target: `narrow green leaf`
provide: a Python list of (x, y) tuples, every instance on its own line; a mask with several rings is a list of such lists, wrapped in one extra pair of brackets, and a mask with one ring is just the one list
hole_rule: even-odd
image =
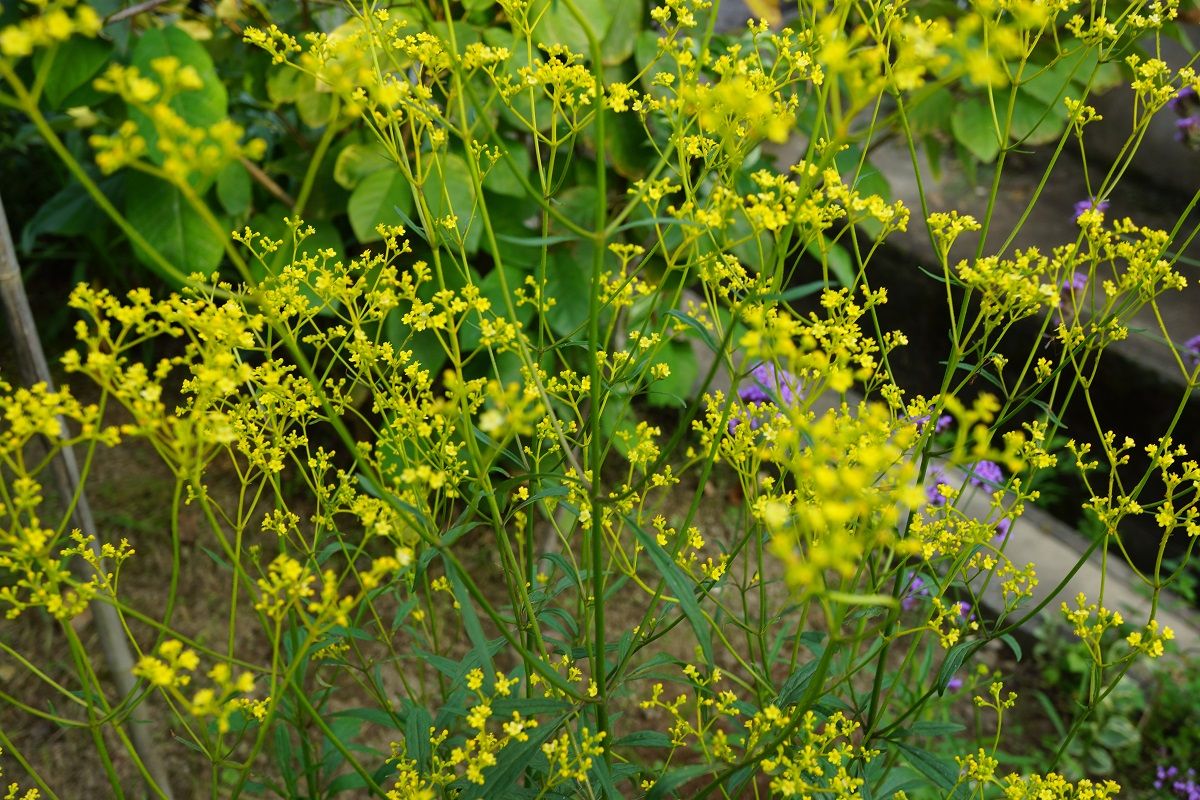
[(943, 695), (950, 681), (962, 665), (964, 661), (981, 648), (985, 641), (981, 639), (974, 639), (960, 642), (952, 647), (946, 654), (936, 679), (934, 687), (939, 695)]
[(455, 598), (459, 606), (458, 611), (469, 639), (474, 647), (473, 654), (484, 669), (485, 675), (493, 675), (495, 670), (489, 645), (474, 607), (474, 601), (466, 586), (464, 578), (453, 561), (448, 558), (442, 558), (446, 576), (450, 584)]
[(692, 780), (712, 774), (718, 767), (707, 764), (693, 764), (686, 766), (670, 769), (656, 781), (647, 796), (647, 800), (659, 800), (669, 797), (676, 797), (675, 791)]
[(499, 763), (484, 773), (485, 782), (481, 785), (469, 784), (458, 797), (462, 800), (479, 800), (483, 798), (509, 797), (529, 764), (541, 751), (542, 744), (559, 731), (564, 719), (560, 717), (552, 720), (540, 721), (538, 726), (529, 731), (529, 737), (527, 741), (507, 746)]
[(671, 738), (663, 732), (647, 730), (632, 733), (617, 739), (614, 743), (614, 747), (645, 748), (672, 748)]
[(1017, 640), (1010, 634), (1004, 634), (998, 638), (1006, 644), (1007, 644), (1013, 653), (1016, 661), (1020, 662), (1022, 659), (1023, 652), (1021, 647)]
[(692, 628), (707, 664), (712, 664), (713, 658), (711, 639), (711, 630), (694, 595), (694, 584), (682, 571), (670, 555), (658, 543), (657, 539), (628, 517), (625, 520), (634, 528), (636, 537), (646, 550), (652, 562), (664, 579), (672, 594), (675, 595), (683, 612)]
[(930, 737), (940, 737), (954, 734), (966, 729), (962, 724), (954, 722), (926, 721), (920, 721), (910, 726), (909, 731), (913, 736)]
[(900, 742), (892, 742), (891, 744), (901, 751), (912, 766), (919, 772), (931, 780), (937, 788), (946, 791), (951, 791), (957, 785), (959, 772), (957, 766), (948, 759), (937, 756), (925, 750)]

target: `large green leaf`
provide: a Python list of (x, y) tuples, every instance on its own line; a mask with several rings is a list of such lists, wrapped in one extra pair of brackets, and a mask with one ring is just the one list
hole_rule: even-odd
[(226, 212), (235, 217), (243, 214), (250, 208), (252, 188), (249, 174), (240, 162), (232, 161), (224, 167), (217, 176), (216, 185), (217, 196)]
[[(44, 87), (44, 96), (52, 108), (57, 109), (62, 107), (66, 99), (77, 89), (85, 85), (95, 75), (108, 60), (112, 52), (112, 45), (100, 39), (85, 39), (76, 37), (61, 45), (54, 52), (54, 59), (48, 71)], [(38, 70), (50, 51), (39, 50), (35, 58), (35, 66)]]
[(399, 209), (406, 215), (411, 215), (413, 203), (411, 188), (407, 179), (399, 169), (376, 171), (360, 181), (350, 196), (347, 208), (351, 225), (359, 242), (365, 243), (382, 239), (375, 228), (378, 224), (402, 225), (402, 218), (395, 209)]
[(528, 177), (532, 177), (532, 167), (530, 155), (524, 144), (520, 142), (509, 142), (501, 159), (491, 168), (483, 182), (484, 189), (507, 197), (523, 198), (526, 194), (525, 188), (517, 178), (516, 173)]
[[(586, 32), (567, 4), (558, 0), (535, 0), (531, 7), (530, 18), (539, 20), (535, 30), (535, 38), (539, 41), (566, 44), (573, 52), (591, 56)], [(575, 0), (575, 5), (596, 41), (603, 40), (613, 20), (614, 7), (633, 0)]]
[[(205, 49), (180, 28), (172, 26), (160, 29), (150, 29), (141, 34), (133, 51), (132, 63), (143, 74), (157, 81), (161, 80), (151, 65), (155, 59), (172, 56), (178, 59), (181, 66), (194, 68), (203, 82), (203, 87), (197, 90), (181, 91), (172, 98), (169, 105), (189, 125), (207, 127), (224, 119), (228, 112), (228, 100), (226, 88), (217, 73), (211, 58)], [(141, 134), (151, 146), (151, 154), (160, 164), (162, 157), (153, 146), (157, 139), (153, 124), (147, 116), (136, 112), (132, 115), (137, 122)]]
[(587, 322), (590, 306), (589, 298), (591, 287), (591, 257), (581, 258), (578, 253), (589, 251), (590, 247), (572, 247), (568, 249), (558, 249), (551, 253), (547, 271), (545, 292), (546, 296), (554, 298), (555, 304), (544, 312), (552, 330), (560, 336), (567, 336), (580, 332)]
[(611, 10), (611, 19), (602, 41), (602, 57), (605, 65), (610, 66), (624, 62), (632, 56), (636, 45), (638, 35), (642, 31), (647, 5), (645, 0), (609, 0), (607, 5)]
[(333, 171), (333, 178), (339, 185), (348, 190), (353, 190), (361, 180), (373, 174), (395, 166), (394, 161), (383, 146), (377, 142), (365, 143), (351, 142), (338, 153)]
[[(22, 229), (20, 245), (22, 251), (29, 252), (34, 246), (38, 237), (45, 235), (60, 236), (79, 235), (103, 229), (106, 217), (85, 189), (77, 182), (71, 181), (46, 201)], [(118, 173), (99, 182), (99, 189), (111, 200), (116, 199), (121, 190), (124, 179), (124, 173)]]
[[(127, 180), (125, 210), (127, 219), (168, 261), (185, 273), (200, 272), (209, 273), (221, 263), (225, 236), (210, 227), (195, 209), (190, 206), (177, 188), (157, 178), (138, 172), (131, 172)], [(135, 248), (138, 258), (152, 269), (158, 270), (158, 266), (139, 248)]]
[(699, 366), (691, 341), (670, 341), (660, 352), (662, 361), (668, 365), (671, 373), (665, 379), (653, 381), (647, 388), (647, 402), (652, 406), (681, 408), (686, 406), (699, 373)]
[(998, 154), (1001, 146), (997, 134), (991, 108), (985, 99), (971, 98), (958, 105), (955, 110), (951, 119), (951, 129), (956, 139), (961, 143), (980, 161), (986, 163), (992, 162)]
[(423, 193), (432, 217), (431, 223), (438, 234), (445, 233), (440, 221), (449, 216), (457, 217), (457, 232), (464, 240), (464, 247), (468, 253), (474, 253), (478, 248), (483, 228), (481, 221), (475, 218), (476, 199), (474, 185), (468, 165), (463, 158), (455, 154), (447, 154), (438, 160), (437, 164), (427, 178), (423, 188)]

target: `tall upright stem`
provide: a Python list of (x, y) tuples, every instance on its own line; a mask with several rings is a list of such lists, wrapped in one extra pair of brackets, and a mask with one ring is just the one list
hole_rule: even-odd
[[(41, 382), (52, 390), (53, 382), (22, 279), (2, 198), (0, 196), (0, 298), (11, 330), (23, 380), (30, 384)], [(120, 696), (126, 698), (134, 692), (133, 659), (117, 611), (113, 606), (97, 599), (90, 606), (105, 658)], [(53, 462), (54, 477), (62, 497), (76, 499), (72, 514), (74, 525), (86, 535), (97, 531), (86, 495), (80, 485), (80, 470), (71, 446), (62, 446)], [(129, 726), (130, 738), (155, 785), (151, 786), (153, 793), (169, 799), (173, 797), (164, 762), (149, 735), (149, 727), (135, 722)], [(81, 580), (92, 578), (92, 567), (76, 558), (71, 566)], [(90, 546), (99, 560), (100, 544), (93, 538)]]

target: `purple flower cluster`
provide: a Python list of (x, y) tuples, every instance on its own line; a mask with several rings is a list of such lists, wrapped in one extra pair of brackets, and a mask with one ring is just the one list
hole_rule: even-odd
[[(1061, 293), (1065, 296), (1070, 296), (1075, 292), (1086, 288), (1088, 280), (1087, 275), (1079, 272), (1074, 272), (1070, 278), (1062, 282), (1060, 289)], [(1107, 200), (1102, 203), (1107, 208)]]
[(967, 468), (969, 482), (978, 488), (995, 490), (1001, 487), (1005, 480), (1002, 468), (993, 462), (986, 460), (980, 460)]
[[(1075, 298), (1075, 294), (1085, 289), (1088, 283), (1088, 277), (1085, 273), (1075, 272), (1060, 284), (1060, 303), (1057, 312), (1057, 321), (1061, 324), (1065, 324), (1075, 316), (1075, 312), (1079, 304)], [(1076, 220), (1078, 217), (1080, 204), (1076, 204)], [(1106, 200), (1102, 205), (1107, 206)], [(1081, 201), (1082, 204), (1089, 201)]]
[(1159, 790), (1168, 789), (1183, 800), (1200, 800), (1200, 784), (1196, 780), (1196, 770), (1191, 768), (1187, 770), (1186, 779), (1181, 778), (1179, 768), (1174, 766), (1165, 767), (1157, 766), (1154, 788)]
[(944, 471), (937, 467), (931, 467), (928, 471), (927, 477), (928, 479), (925, 490), (928, 504), (935, 507), (945, 506), (946, 498), (937, 488), (942, 485), (950, 486), (950, 483), (946, 479)]
[(992, 539), (993, 545), (998, 548), (1003, 546), (1006, 542), (1012, 525), (1012, 521), (1007, 519), (1002, 519), (997, 524), (995, 529), (996, 531)]
[(1184, 362), (1190, 370), (1194, 370), (1200, 366), (1200, 333), (1183, 342), (1182, 354)]
[(1175, 124), (1176, 129), (1175, 136), (1176, 140), (1193, 148), (1200, 148), (1200, 98), (1191, 86), (1183, 87), (1168, 104), (1179, 118)]
[(903, 610), (910, 611), (919, 606), (929, 595), (929, 590), (924, 580), (915, 573), (913, 573), (901, 599), (901, 605)]
[[(949, 429), (953, 423), (953, 417), (949, 415), (940, 415), (936, 423), (934, 429), (934, 433), (941, 433)], [(930, 421), (932, 415), (925, 415), (913, 419), (913, 421), (917, 428), (918, 432), (923, 432), (924, 428)]]
[(1093, 199), (1078, 200), (1074, 205), (1074, 210), (1073, 221), (1078, 221), (1083, 214), (1088, 211), (1095, 210), (1104, 213), (1109, 209), (1111, 203), (1107, 200), (1101, 200), (1097, 202)]
[[(968, 466), (966, 470), (969, 483), (974, 486), (979, 488), (993, 491), (1000, 488), (1004, 483), (1005, 479), (1002, 468), (993, 462), (986, 460), (981, 460)], [(938, 487), (942, 485), (951, 485), (944, 471), (935, 465), (928, 470), (926, 488), (926, 498), (929, 505), (939, 507), (945, 505), (946, 499), (940, 491)]]
[(738, 396), (746, 406), (745, 412), (735, 412), (728, 422), (730, 433), (743, 421), (748, 422), (750, 430), (755, 430), (770, 418), (780, 414), (767, 411), (771, 407), (778, 409), (795, 405), (802, 396), (799, 379), (788, 371), (767, 363), (760, 363), (752, 369), (743, 381), (738, 391)]

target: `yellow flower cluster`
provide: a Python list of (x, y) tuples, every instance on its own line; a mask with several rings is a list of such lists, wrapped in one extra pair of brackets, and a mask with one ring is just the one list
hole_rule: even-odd
[(98, 35), (104, 23), (92, 4), (72, 0), (56, 0), (52, 2), (41, 1), (32, 4), (38, 9), (38, 13), (0, 29), (0, 57), (10, 62), (29, 56), (36, 48), (50, 47), (66, 41), (77, 34), (91, 39)]
[[(6, 791), (3, 800), (41, 800), (42, 795), (38, 789), (34, 788), (27, 789), (22, 792), (18, 783), (11, 782), (5, 787)], [(3, 769), (0, 767), (0, 778), (3, 778)], [(0, 757), (4, 751), (0, 748)]]
[(192, 65), (183, 65), (175, 55), (152, 59), (150, 65), (155, 74), (155, 79), (142, 75), (136, 67), (113, 64), (93, 84), (97, 90), (117, 95), (148, 119), (153, 135), (149, 143), (146, 137), (149, 131), (132, 120), (124, 121), (113, 135), (92, 135), (88, 141), (96, 151), (96, 163), (106, 175), (136, 163), (147, 169), (156, 169), (144, 159), (151, 158), (160, 165), (163, 175), (179, 186), (196, 176), (213, 177), (230, 162), (242, 157), (257, 159), (265, 152), (265, 142), (259, 138), (243, 142), (244, 129), (226, 118), (206, 127), (191, 126), (171, 105), (179, 93), (200, 90), (204, 84), (197, 70)]
[(134, 667), (133, 672), (135, 676), (145, 678), (151, 686), (162, 688), (179, 688), (187, 686), (191, 680), (191, 674), (199, 665), (199, 658), (193, 649), (185, 649), (182, 642), (169, 638), (158, 647), (157, 656), (143, 656)]

